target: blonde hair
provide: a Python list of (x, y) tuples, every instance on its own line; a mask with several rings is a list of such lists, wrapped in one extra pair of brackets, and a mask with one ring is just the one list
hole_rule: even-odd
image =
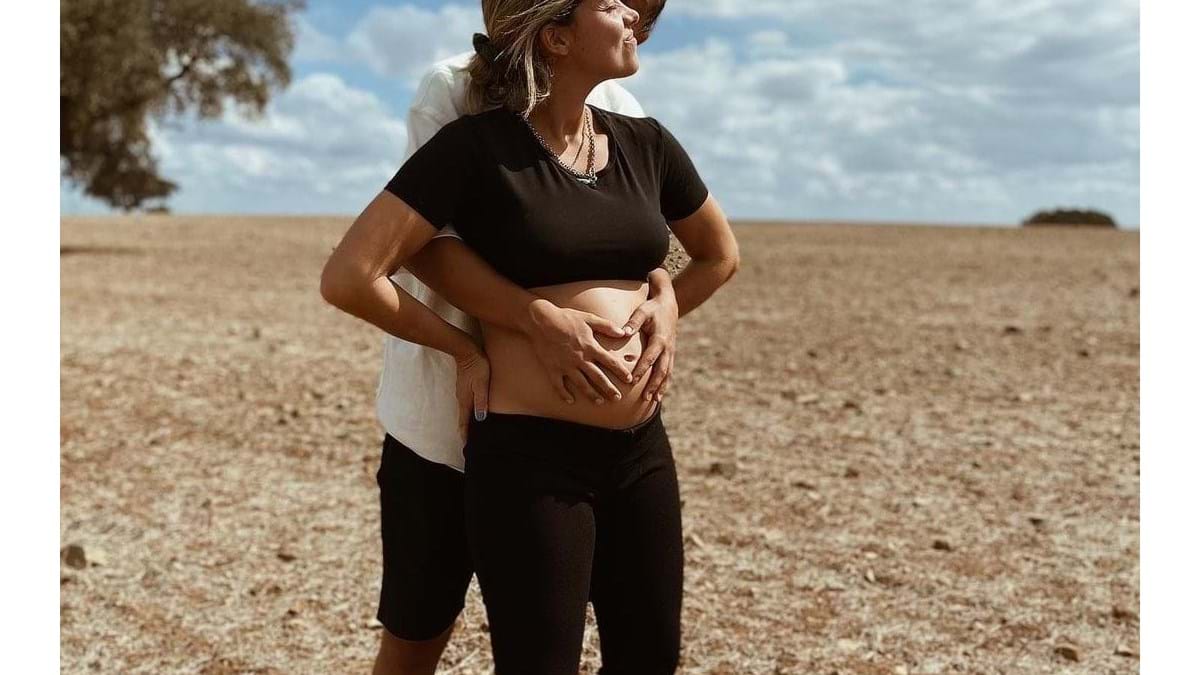
[(574, 11), (583, 0), (481, 0), (485, 30), (497, 54), (493, 62), (475, 53), (468, 62), (467, 111), (475, 113), (502, 106), (526, 117), (550, 93), (552, 74), (550, 63), (540, 46), (539, 34), (546, 25), (553, 23), (566, 25), (571, 22)]

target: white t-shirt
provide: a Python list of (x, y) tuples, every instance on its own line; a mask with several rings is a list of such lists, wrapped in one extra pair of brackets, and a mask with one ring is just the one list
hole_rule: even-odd
[[(458, 405), (455, 393), (457, 370), (453, 357), (440, 351), (384, 333), (383, 364), (377, 389), (376, 406), (378, 419), (386, 432), (424, 458), (464, 471), (465, 463), (462, 451), (466, 440), (458, 432)], [(466, 113), (467, 64), (473, 52), (466, 52), (435, 63), (421, 79), (408, 113), (407, 124), (408, 142), (405, 160), (431, 138), (445, 125)], [(482, 347), (482, 335), (478, 322), (452, 305), (402, 267), (390, 279), (400, 288), (430, 308), (445, 320), (469, 333)], [(587, 102), (604, 109), (631, 116), (644, 117), (644, 112), (634, 97), (612, 80), (600, 84), (589, 95)], [(460, 238), (450, 225), (434, 235)]]

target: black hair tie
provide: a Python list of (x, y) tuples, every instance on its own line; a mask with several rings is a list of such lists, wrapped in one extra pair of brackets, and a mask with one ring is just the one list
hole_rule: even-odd
[(490, 64), (495, 64), (500, 54), (491, 39), (486, 35), (479, 33), (475, 33), (472, 40), (475, 51), (484, 61)]

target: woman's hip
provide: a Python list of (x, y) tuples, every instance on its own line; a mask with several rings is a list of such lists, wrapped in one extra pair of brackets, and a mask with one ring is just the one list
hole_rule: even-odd
[(464, 450), (466, 481), (477, 489), (491, 486), (510, 491), (517, 488), (582, 492), (591, 497), (617, 489), (650, 466), (672, 461), (670, 443), (662, 418), (662, 403), (658, 402), (649, 416), (628, 428), (613, 429), (536, 415), (489, 412), (484, 420), (471, 420)]
[[(567, 403), (546, 377), (539, 375), (530, 377), (530, 368), (508, 369), (494, 360), (489, 394), (488, 413), (518, 414), (567, 421), (590, 427), (600, 427), (615, 431), (622, 430), (646, 421), (653, 415), (657, 402), (645, 399), (645, 390), (653, 372), (649, 370), (635, 383), (627, 383), (605, 369), (605, 375), (621, 394), (621, 399), (613, 399), (602, 393), (598, 394), (594, 387), (585, 392), (576, 383), (568, 383), (569, 390), (575, 397), (573, 403)], [(601, 395), (600, 404), (594, 400)]]

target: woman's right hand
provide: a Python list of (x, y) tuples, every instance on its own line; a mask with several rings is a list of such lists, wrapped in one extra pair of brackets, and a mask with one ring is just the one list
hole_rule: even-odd
[(458, 420), (460, 435), (465, 440), (468, 434), (470, 416), (474, 415), (478, 421), (487, 416), (490, 376), (490, 364), (485, 354), (480, 351), (474, 351), (464, 357), (456, 359), (457, 370), (456, 385), (456, 395), (459, 411)]
[(531, 309), (533, 318), (532, 327), (525, 332), (533, 344), (533, 350), (549, 377), (552, 387), (566, 403), (574, 403), (572, 390), (598, 404), (602, 403), (605, 397), (617, 400), (622, 395), (601, 367), (628, 383), (632, 382), (632, 374), (624, 362), (614, 353), (601, 346), (594, 336), (598, 333), (614, 338), (630, 338), (622, 325), (593, 313), (569, 308), (560, 308), (547, 300), (542, 299), (534, 303)]

